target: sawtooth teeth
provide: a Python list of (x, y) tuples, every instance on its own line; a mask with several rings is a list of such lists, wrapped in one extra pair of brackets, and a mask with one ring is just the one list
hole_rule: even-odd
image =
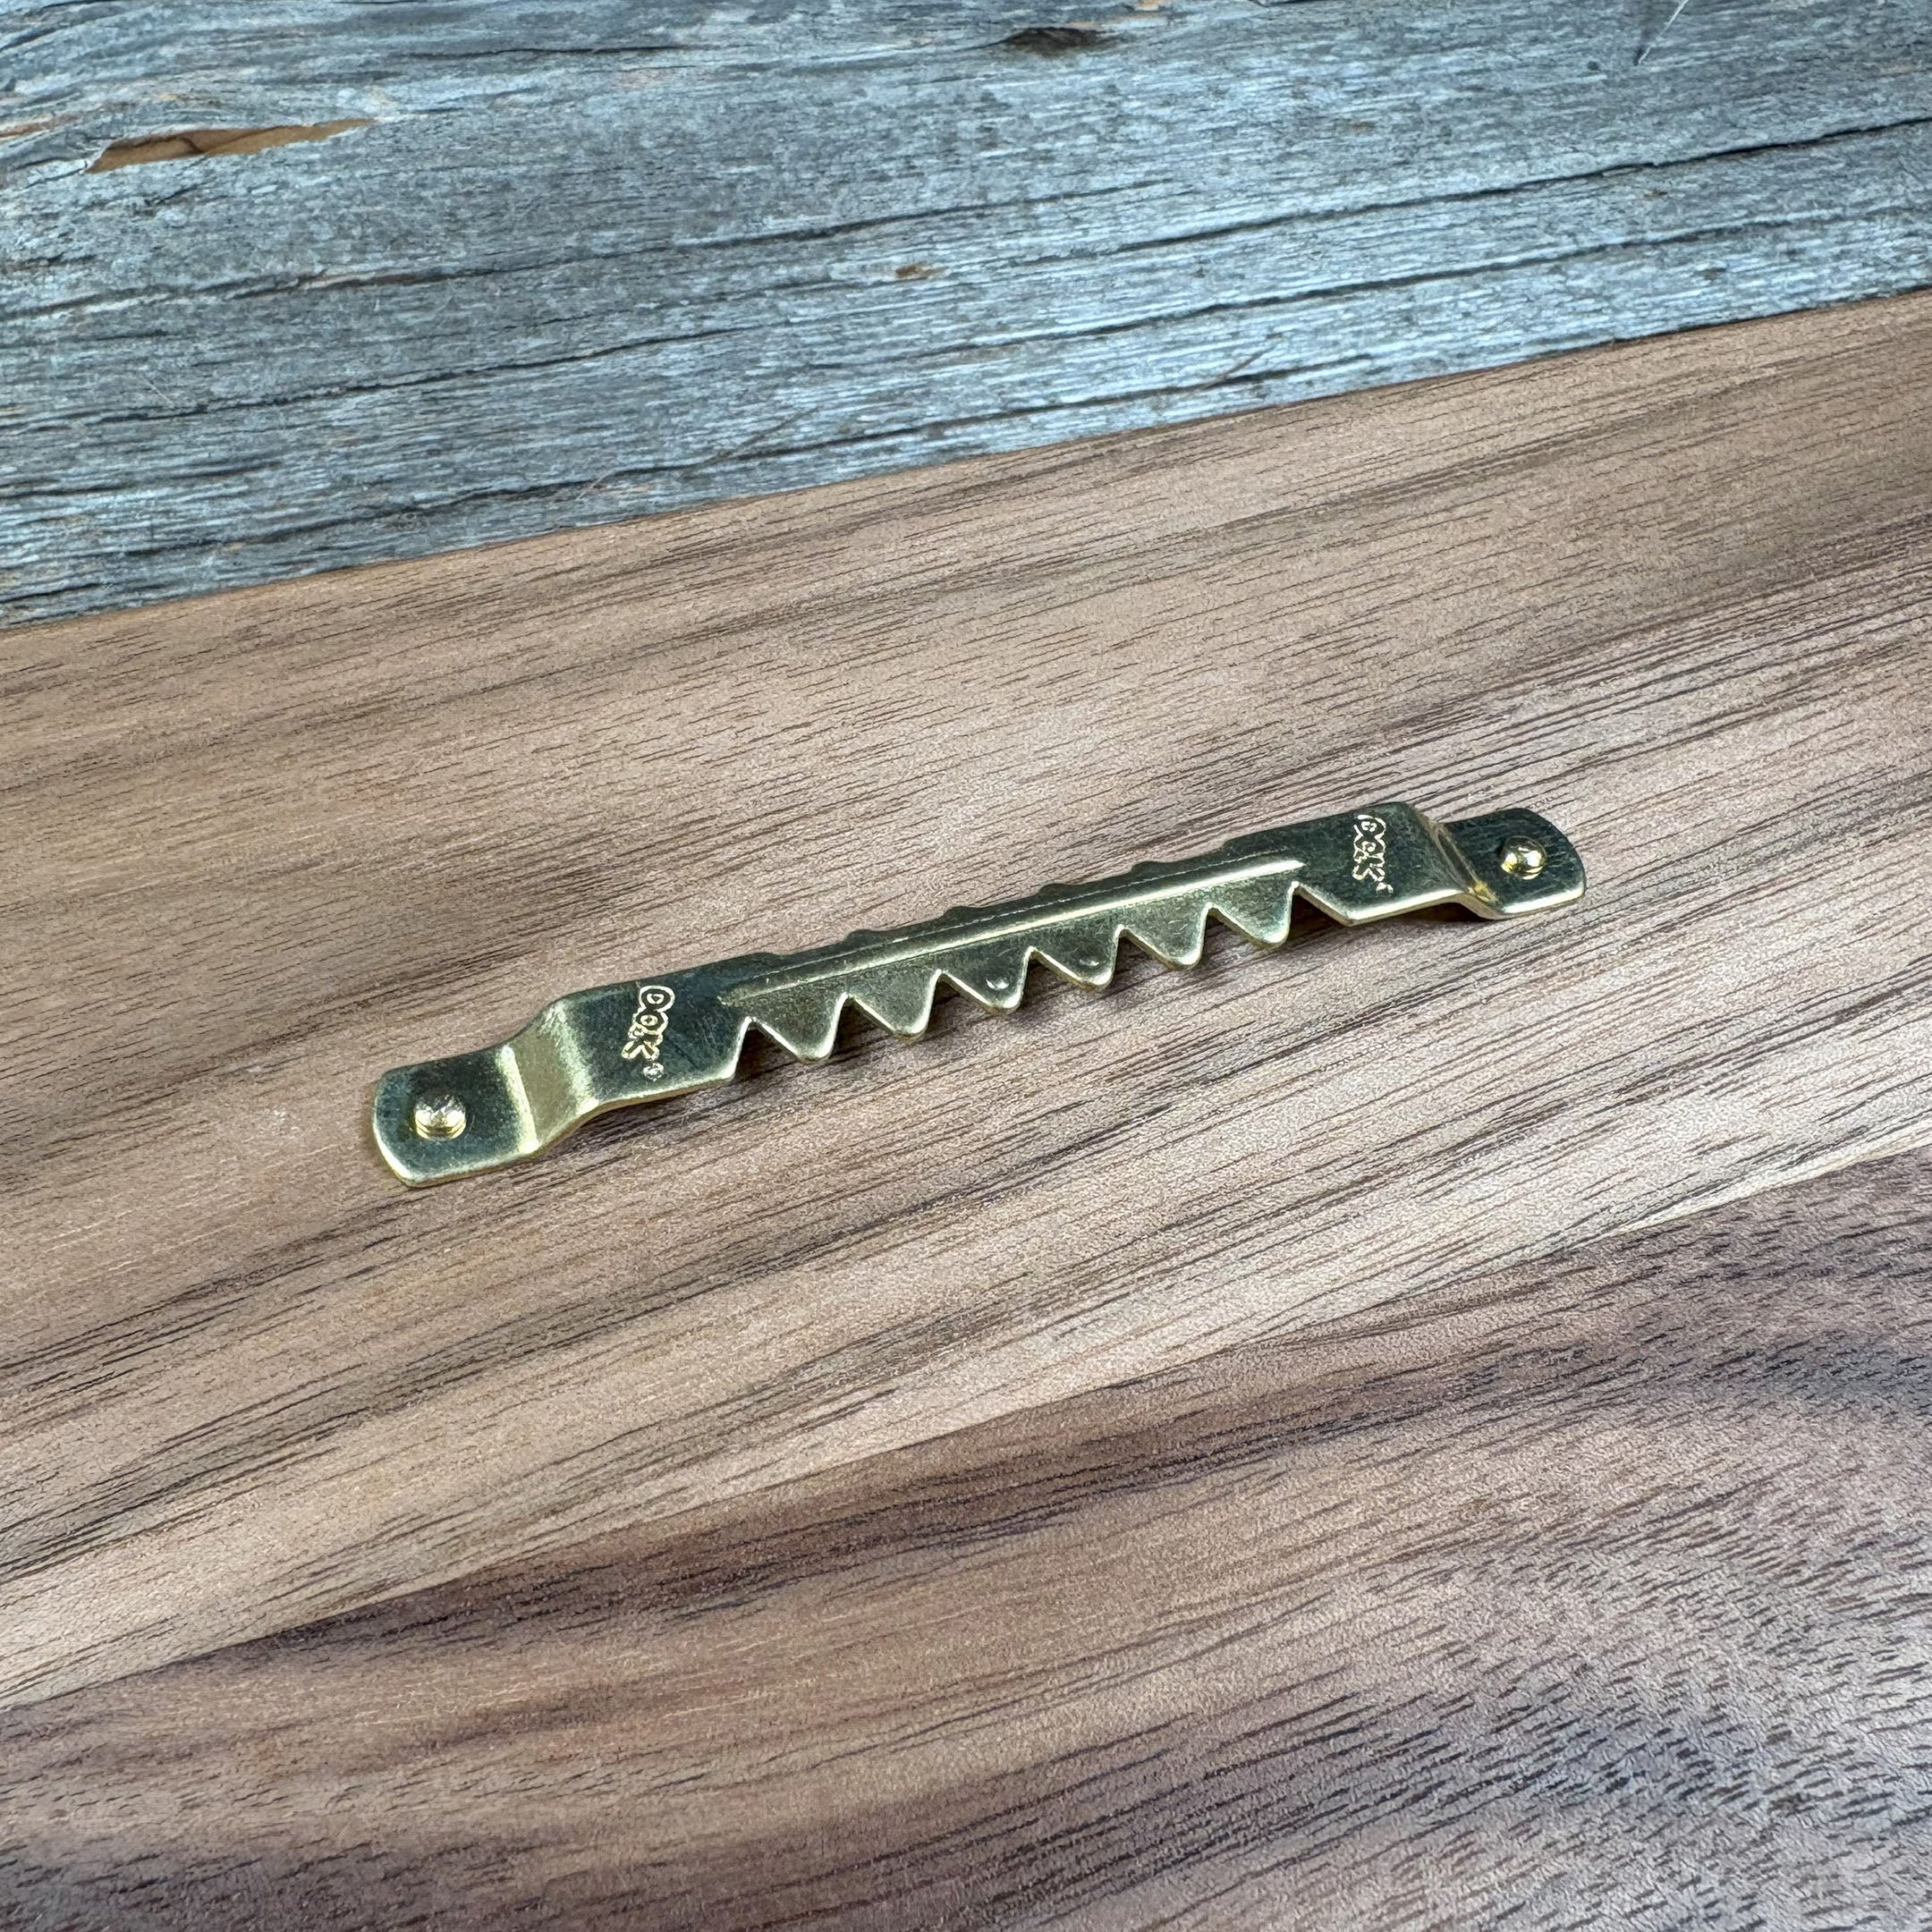
[[(1056, 919), (1046, 910), (1032, 932), (1011, 930), (996, 939), (951, 949), (921, 950), (910, 957), (880, 959), (840, 979), (767, 987), (744, 997), (743, 1012), (770, 1038), (801, 1060), (824, 1060), (833, 1050), (843, 1006), (849, 1001), (886, 1030), (902, 1038), (913, 1038), (928, 1030), (938, 982), (943, 978), (988, 1011), (1010, 1013), (1022, 1003), (1030, 963), (1036, 957), (1063, 979), (1089, 988), (1105, 987), (1114, 979), (1123, 936), (1166, 966), (1192, 967), (1203, 956), (1206, 922), (1211, 914), (1258, 944), (1277, 945), (1287, 936), (1295, 886), (1288, 876), (1267, 874), (1188, 889), (1169, 889), (1128, 905)], [(860, 932), (848, 942), (903, 943), (904, 934)], [(1136, 869), (1160, 876), (1167, 869), (1151, 865)], [(962, 918), (979, 915), (961, 908)]]
[(1111, 917), (1067, 923), (1049, 928), (1032, 941), (1032, 950), (1042, 962), (1065, 979), (1090, 988), (1105, 987), (1111, 981), (1115, 970), (1120, 928), (1117, 920)]
[(1206, 893), (1191, 893), (1146, 902), (1123, 910), (1119, 920), (1124, 934), (1159, 962), (1171, 966), (1192, 966), (1201, 958), (1208, 904)]
[(1275, 874), (1216, 886), (1212, 893), (1208, 908), (1244, 936), (1262, 945), (1277, 945), (1284, 941), (1290, 928), (1294, 886), (1292, 879)]
[(990, 1010), (1007, 1013), (1016, 1008), (1023, 998), (1029, 947), (1025, 941), (1004, 941), (945, 954), (936, 963), (939, 971), (969, 996)]
[(847, 997), (889, 1031), (904, 1038), (922, 1034), (928, 1024), (936, 985), (936, 973), (931, 965), (922, 962), (890, 965), (862, 974), (848, 984)]
[(844, 995), (841, 989), (819, 985), (799, 987), (779, 987), (762, 992), (745, 1007), (751, 1020), (776, 1043), (801, 1061), (818, 1061), (829, 1056), (835, 1040)]

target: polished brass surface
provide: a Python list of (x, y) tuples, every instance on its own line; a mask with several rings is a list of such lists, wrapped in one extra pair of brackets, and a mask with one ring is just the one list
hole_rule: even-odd
[(391, 1070), (377, 1085), (372, 1124), (379, 1150), (400, 1179), (413, 1186), (482, 1172), (538, 1153), (597, 1113), (731, 1080), (751, 1027), (803, 1061), (827, 1057), (848, 1002), (902, 1038), (924, 1031), (941, 979), (993, 1011), (1017, 1007), (1035, 959), (1072, 982), (1097, 989), (1110, 982), (1123, 936), (1165, 964), (1186, 967), (1199, 960), (1209, 913), (1260, 945), (1284, 940), (1297, 892), (1333, 919), (1352, 925), (1444, 903), (1459, 903), (1488, 919), (1520, 916), (1574, 902), (1585, 889), (1582, 862), (1561, 832), (1536, 814), (1517, 809), (1444, 825), (1402, 803), (1385, 803), (1242, 837), (1198, 860), (1146, 862), (1116, 877), (1085, 885), (1056, 885), (1005, 905), (958, 908), (897, 931), (860, 931), (828, 945), (784, 956), (761, 953), (574, 993), (552, 1003), (509, 1042), (469, 1054)]

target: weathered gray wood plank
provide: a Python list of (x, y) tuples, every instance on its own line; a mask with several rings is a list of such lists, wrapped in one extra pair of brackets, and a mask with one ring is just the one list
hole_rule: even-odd
[[(1, 19), (0, 176), (0, 612), (19, 618), (99, 608), (1504, 360), (1584, 343), (1896, 290), (1932, 281), (1932, 0), (1843, 9), (1823, 0), (1705, 0), (1575, 11), (1549, 0), (1270, 7), (1225, 0), (1098, 16), (1063, 0), (849, 0), (826, 7), (323, 4), (260, 6), (13, 4)], [(370, 124), (256, 153), (88, 171), (107, 144), (185, 129), (352, 121)]]

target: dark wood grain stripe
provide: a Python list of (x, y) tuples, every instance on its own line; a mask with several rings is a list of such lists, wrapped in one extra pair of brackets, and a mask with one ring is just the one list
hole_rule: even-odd
[(1932, 1165), (1922, 1156), (1862, 1165), (1365, 1318), (1014, 1417), (840, 1471), (0, 1716), (0, 1899), (30, 1927), (572, 1926), (778, 1928), (1298, 1926), (1410, 1930), (1451, 1925), (1915, 1926), (1932, 1861), (1932, 1550), (1923, 1505), (1932, 1460)]

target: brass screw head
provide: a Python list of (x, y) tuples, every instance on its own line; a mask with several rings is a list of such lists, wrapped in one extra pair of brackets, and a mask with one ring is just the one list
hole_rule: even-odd
[(423, 1096), (416, 1101), (412, 1116), (414, 1130), (419, 1137), (431, 1140), (448, 1140), (461, 1136), (467, 1124), (467, 1112), (461, 1100), (445, 1092)]
[(1503, 871), (1513, 877), (1531, 880), (1541, 872), (1546, 863), (1547, 854), (1540, 844), (1529, 838), (1519, 837), (1505, 841), (1498, 849), (1497, 859)]

